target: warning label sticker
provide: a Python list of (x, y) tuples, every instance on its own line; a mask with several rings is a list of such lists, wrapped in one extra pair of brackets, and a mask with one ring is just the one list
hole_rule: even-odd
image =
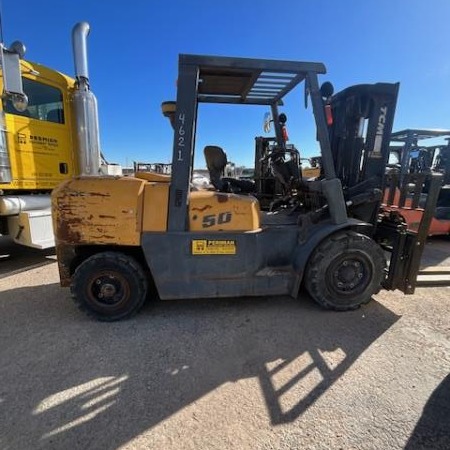
[(236, 254), (236, 240), (192, 240), (192, 255), (232, 255)]

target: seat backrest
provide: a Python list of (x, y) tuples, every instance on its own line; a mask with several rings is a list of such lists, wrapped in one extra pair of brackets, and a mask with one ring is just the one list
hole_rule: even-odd
[(214, 187), (220, 191), (224, 188), (224, 184), (221, 178), (227, 163), (227, 158), (225, 153), (221, 147), (215, 146), (206, 146), (204, 149), (204, 154), (206, 162), (210, 177), (210, 180)]

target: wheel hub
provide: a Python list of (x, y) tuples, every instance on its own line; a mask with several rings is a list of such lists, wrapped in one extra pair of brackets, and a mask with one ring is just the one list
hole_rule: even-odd
[(91, 298), (97, 302), (106, 305), (114, 305), (120, 303), (124, 295), (124, 280), (120, 276), (111, 274), (100, 275), (93, 280), (90, 289)]
[(117, 290), (115, 286), (113, 284), (109, 283), (106, 283), (101, 286), (99, 296), (101, 298), (110, 298), (114, 296), (116, 294)]
[(339, 290), (348, 291), (353, 289), (360, 284), (364, 276), (364, 272), (363, 265), (359, 261), (352, 259), (346, 259), (337, 267), (333, 274), (334, 282), (335, 285)]

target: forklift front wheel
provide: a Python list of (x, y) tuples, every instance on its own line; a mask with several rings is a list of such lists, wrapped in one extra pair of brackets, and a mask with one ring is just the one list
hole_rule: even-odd
[(309, 293), (315, 301), (325, 308), (342, 311), (353, 310), (370, 301), (372, 295), (378, 293), (385, 275), (386, 261), (381, 247), (368, 236), (349, 230), (328, 237), (315, 249), (308, 264), (305, 276), (305, 286)]
[(113, 321), (122, 319), (132, 316), (142, 307), (147, 295), (148, 283), (141, 265), (133, 258), (123, 253), (117, 252), (103, 252), (94, 255), (83, 261), (74, 273), (71, 290), (73, 300), (81, 310), (98, 320), (105, 321)]

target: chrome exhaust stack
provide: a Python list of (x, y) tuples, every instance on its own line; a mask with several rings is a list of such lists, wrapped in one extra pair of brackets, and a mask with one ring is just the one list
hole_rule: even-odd
[(72, 33), (72, 39), (76, 81), (73, 99), (75, 110), (75, 116), (77, 127), (77, 135), (79, 152), (78, 157), (79, 173), (84, 176), (96, 176), (100, 174), (100, 149), (99, 130), (97, 101), (95, 95), (90, 91), (88, 70), (87, 49), (87, 37), (91, 28), (87, 22), (80, 22), (74, 26)]
[(84, 83), (88, 83), (89, 76), (88, 73), (87, 44), (87, 37), (90, 31), (90, 25), (86, 22), (80, 22), (75, 25), (72, 31), (72, 37), (73, 51), (75, 70), (75, 75), (77, 80), (80, 84)]

